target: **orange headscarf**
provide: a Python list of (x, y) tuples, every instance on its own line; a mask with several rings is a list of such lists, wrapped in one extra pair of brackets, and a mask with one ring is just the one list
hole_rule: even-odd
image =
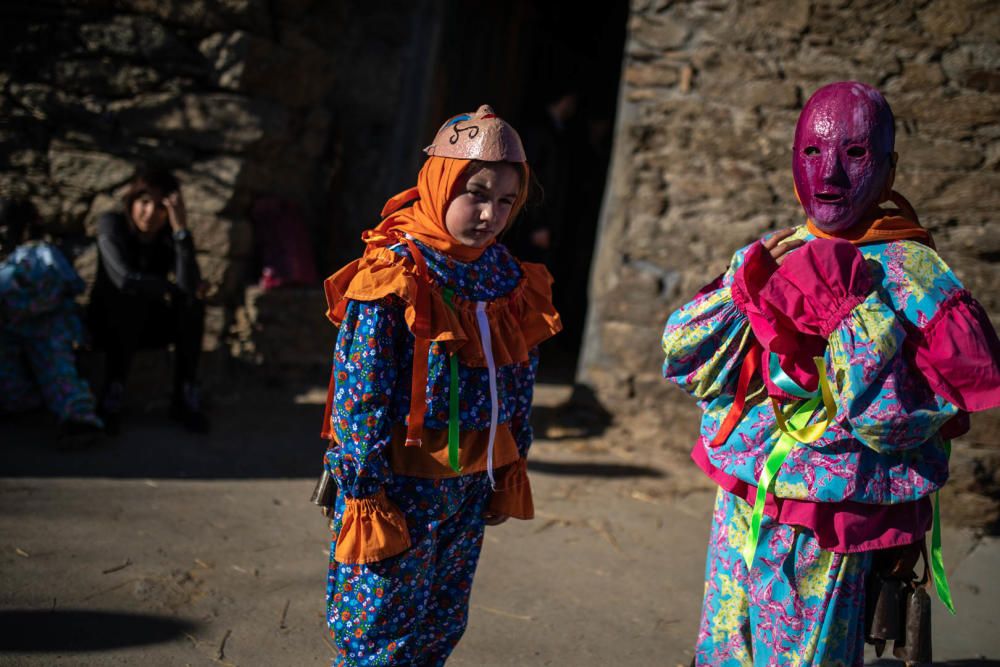
[(818, 228), (811, 220), (807, 220), (807, 229), (817, 238), (846, 240), (856, 245), (860, 245), (898, 240), (914, 240), (935, 249), (931, 233), (921, 226), (916, 213), (911, 204), (901, 195), (895, 191), (891, 191), (889, 198), (899, 208), (887, 210), (880, 209), (877, 215), (841, 232), (829, 233)]
[[(425, 162), (419, 173), (417, 185), (398, 194), (388, 200), (381, 213), (383, 220), (377, 227), (364, 233), (362, 239), (370, 246), (379, 247), (396, 242), (401, 235), (408, 234), (422, 243), (441, 251), (462, 262), (469, 262), (478, 259), (489, 245), (479, 248), (462, 245), (447, 230), (444, 222), (446, 210), (457, 185), (471, 160), (431, 156)], [(508, 223), (514, 219), (524, 204), (527, 195), (529, 172), (527, 163), (509, 163), (519, 168), (521, 183)]]
[[(408, 247), (414, 266), (413, 292), (414, 318), (410, 329), (415, 339), (411, 386), (411, 401), (406, 444), (420, 446), (424, 420), (426, 389), (428, 373), (428, 353), (431, 340), (431, 279), (422, 253), (411, 237), (462, 262), (477, 260), (491, 243), (481, 248), (462, 245), (445, 228), (445, 213), (457, 185), (471, 160), (430, 156), (419, 172), (417, 186), (406, 190), (389, 199), (382, 210), (383, 220), (378, 226), (363, 233), (362, 239), (366, 244), (365, 257), (374, 259), (379, 249), (402, 242)], [(337, 325), (346, 305), (337, 284), (349, 285), (358, 271), (359, 263), (355, 261), (325, 281), (329, 306), (328, 317)], [(510, 163), (520, 167), (521, 184), (508, 221), (513, 220), (525, 202), (528, 186), (529, 169), (526, 163)], [(331, 378), (324, 429), (328, 428), (334, 382)]]

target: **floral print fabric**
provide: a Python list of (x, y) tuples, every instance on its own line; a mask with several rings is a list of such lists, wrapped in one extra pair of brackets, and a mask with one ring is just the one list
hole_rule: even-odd
[(759, 545), (752, 570), (748, 569), (741, 553), (749, 529), (751, 509), (744, 501), (719, 488), (716, 499), (706, 565), (705, 594), (695, 653), (695, 665), (709, 667), (820, 667), (859, 667), (863, 664), (865, 576), (870, 566), (872, 554), (837, 554), (820, 549), (811, 533), (763, 518)]
[(95, 413), (95, 400), (88, 384), (78, 375), (74, 348), (82, 341), (83, 331), (73, 296), (83, 290), (83, 283), (59, 250), (47, 243), (30, 243), (20, 246), (0, 263), (0, 411), (16, 412), (44, 405), (63, 422), (68, 420), (89, 423), (101, 428), (102, 423)]
[[(950, 297), (964, 288), (932, 249), (915, 242), (896, 241), (859, 247), (875, 279), (876, 289), (833, 330), (825, 355), (826, 368), (839, 404), (838, 416), (818, 442), (794, 448), (776, 478), (775, 493), (780, 497), (823, 502), (854, 501), (878, 504), (891, 504), (921, 499), (939, 488), (947, 478), (947, 459), (939, 430), (959, 409), (935, 394), (905, 352), (906, 332), (927, 322)], [(752, 334), (746, 317), (733, 302), (730, 289), (748, 248), (738, 250), (718, 289), (707, 291), (670, 316), (661, 341), (665, 352), (664, 376), (698, 398), (703, 409), (702, 443), (710, 443), (732, 405), (738, 373), (749, 348)], [(712, 466), (753, 485), (777, 439), (778, 432), (771, 405), (759, 383), (752, 385), (744, 417), (721, 447), (705, 447)], [(791, 238), (813, 239), (803, 226)]]
[[(468, 610), (468, 599), (483, 537), (483, 514), (493, 494), (485, 472), (443, 479), (427, 479), (393, 474), (386, 453), (393, 427), (406, 423), (409, 410), (414, 341), (405, 321), (405, 303), (394, 295), (370, 302), (350, 301), (338, 334), (333, 363), (336, 384), (330, 414), (338, 445), (328, 450), (324, 459), (340, 490), (332, 526), (335, 535), (340, 531), (346, 498), (367, 498), (382, 489), (405, 516), (412, 546), (402, 554), (377, 562), (356, 565), (339, 563), (331, 556), (327, 594), (327, 619), (339, 653), (333, 664), (338, 667), (388, 665), (442, 665), (464, 632)], [(439, 287), (452, 289), (459, 298), (488, 302), (505, 296), (517, 287), (523, 275), (519, 265), (501, 244), (493, 244), (474, 262), (460, 263), (442, 253), (418, 243), (433, 282)], [(496, 368), (500, 423), (509, 427), (524, 458), (533, 438), (529, 420), (538, 357), (535, 349), (526, 361)], [(491, 403), (488, 369), (459, 365), (459, 409), (461, 430), (487, 430), (490, 425)], [(447, 429), (449, 415), (450, 365), (445, 346), (433, 342), (429, 349), (425, 428)], [(398, 244), (392, 251), (405, 256), (406, 247)]]

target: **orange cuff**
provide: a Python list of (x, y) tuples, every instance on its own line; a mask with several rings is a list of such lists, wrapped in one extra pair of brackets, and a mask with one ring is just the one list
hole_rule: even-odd
[(347, 564), (362, 564), (380, 561), (403, 552), (411, 546), (409, 535), (404, 515), (387, 497), (383, 488), (374, 496), (366, 498), (347, 498), (341, 529), (337, 537), (334, 557), (337, 562)]
[(516, 462), (497, 471), (496, 480), (497, 484), (488, 507), (489, 511), (498, 514), (524, 520), (534, 519), (534, 512), (531, 488), (527, 473), (527, 463), (525, 458), (520, 458)]

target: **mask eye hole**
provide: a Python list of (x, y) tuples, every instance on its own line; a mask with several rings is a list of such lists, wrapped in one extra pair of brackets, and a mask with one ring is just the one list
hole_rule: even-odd
[(820, 152), (819, 148), (815, 146), (808, 146), (803, 149), (803, 154), (810, 157), (815, 156), (819, 156)]
[(861, 146), (852, 146), (847, 149), (846, 153), (849, 157), (854, 158), (859, 158), (863, 157), (867, 154), (867, 150)]

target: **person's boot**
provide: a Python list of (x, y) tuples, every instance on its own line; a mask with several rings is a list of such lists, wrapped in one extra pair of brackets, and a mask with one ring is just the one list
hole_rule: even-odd
[(119, 434), (120, 428), (121, 413), (123, 408), (124, 400), (124, 386), (122, 382), (118, 381), (113, 381), (108, 383), (103, 392), (99, 403), (98, 414), (104, 425), (104, 429), (107, 434), (114, 436)]
[(202, 409), (199, 389), (194, 383), (184, 382), (179, 391), (175, 392), (170, 409), (170, 418), (182, 424), (186, 430), (196, 433), (208, 433), (210, 426), (209, 421)]

